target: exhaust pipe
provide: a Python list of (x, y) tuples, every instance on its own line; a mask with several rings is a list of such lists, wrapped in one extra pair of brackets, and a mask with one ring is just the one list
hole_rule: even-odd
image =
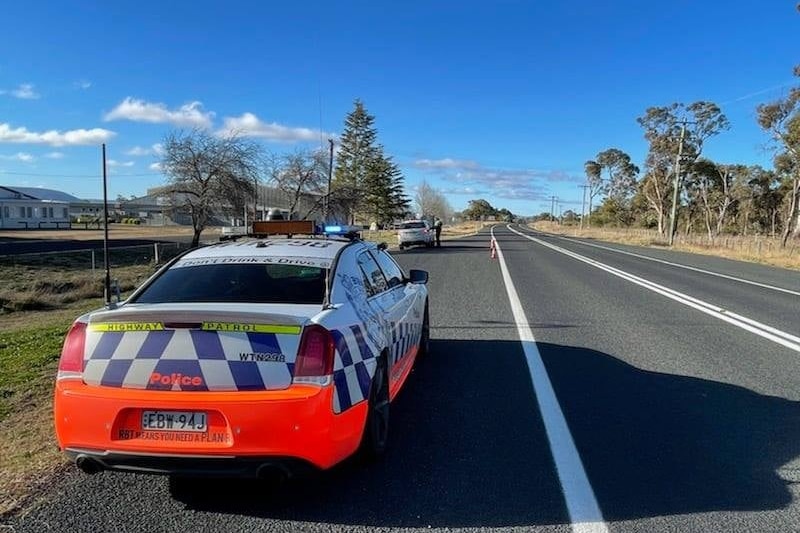
[(79, 455), (76, 460), (76, 464), (79, 469), (85, 473), (90, 475), (98, 473), (104, 469), (103, 465), (98, 461), (90, 456), (84, 455)]
[(289, 474), (287, 470), (281, 466), (270, 463), (263, 464), (257, 469), (256, 474), (258, 479), (266, 482), (270, 485), (277, 487), (283, 486), (289, 480)]

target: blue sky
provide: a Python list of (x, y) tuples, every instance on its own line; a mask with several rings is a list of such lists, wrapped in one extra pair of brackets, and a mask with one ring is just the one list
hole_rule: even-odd
[(479, 196), (522, 215), (548, 210), (550, 194), (565, 200), (564, 208), (580, 209), (583, 162), (607, 147), (620, 147), (641, 164), (647, 147), (635, 119), (649, 106), (709, 99), (721, 104), (733, 127), (709, 143), (706, 155), (723, 162), (772, 164), (767, 138), (755, 125), (755, 105), (784, 94), (793, 82), (792, 67), (800, 62), (800, 17), (791, 1), (647, 2), (637, 1), (330, 2), (86, 2), (73, 4), (10, 0), (4, 3), (0, 32), (0, 184), (52, 187), (84, 197), (101, 197), (99, 143), (105, 141), (112, 164), (109, 186), (110, 196), (138, 194), (165, 181), (156, 168), (157, 144), (171, 128), (202, 126), (217, 132), (231, 126), (262, 140), (270, 151), (281, 152), (319, 144), (330, 133), (338, 133), (354, 99), (360, 97), (375, 116), (380, 139), (404, 169), (409, 190), (423, 179), (445, 191), (457, 210)]

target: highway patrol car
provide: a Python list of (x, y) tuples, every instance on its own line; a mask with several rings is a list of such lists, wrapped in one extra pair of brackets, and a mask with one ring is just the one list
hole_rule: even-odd
[(290, 472), (302, 465), (326, 469), (359, 450), (367, 456), (379, 456), (387, 445), (390, 403), (410, 373), (416, 357), (427, 350), (429, 334), (427, 272), (412, 269), (407, 276), (381, 245), (331, 238), (270, 238), (228, 242), (190, 251), (167, 264), (120, 305), (83, 315), (73, 324), (65, 340), (58, 369), (54, 403), (56, 433), (60, 448), (84, 471), (119, 470), (169, 474), (268, 476)]

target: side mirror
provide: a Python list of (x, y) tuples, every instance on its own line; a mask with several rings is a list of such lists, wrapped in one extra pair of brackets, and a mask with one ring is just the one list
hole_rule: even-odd
[(427, 284), (428, 280), (428, 272), (423, 270), (417, 270), (413, 269), (409, 271), (409, 281), (414, 284)]

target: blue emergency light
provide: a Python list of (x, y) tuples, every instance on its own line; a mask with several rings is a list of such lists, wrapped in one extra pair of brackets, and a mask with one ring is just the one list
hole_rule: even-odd
[(337, 236), (351, 239), (358, 238), (361, 230), (360, 226), (350, 225), (330, 225), (324, 227), (324, 234), (328, 236)]

